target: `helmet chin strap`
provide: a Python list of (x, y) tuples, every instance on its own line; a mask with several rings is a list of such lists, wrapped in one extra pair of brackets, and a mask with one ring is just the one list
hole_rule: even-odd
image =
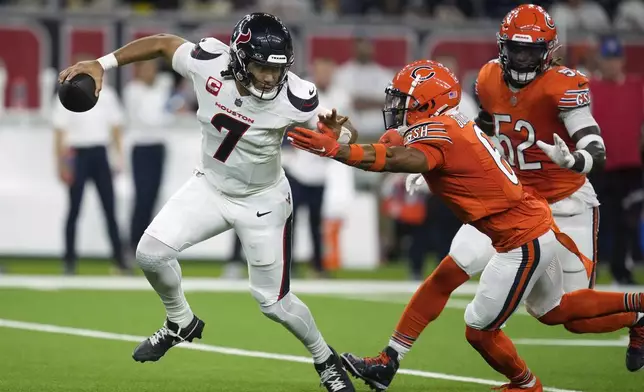
[(265, 100), (270, 100), (276, 97), (279, 91), (278, 86), (276, 86), (272, 89), (269, 91), (262, 91), (256, 88), (251, 81), (247, 86), (244, 86), (250, 94), (260, 99)]

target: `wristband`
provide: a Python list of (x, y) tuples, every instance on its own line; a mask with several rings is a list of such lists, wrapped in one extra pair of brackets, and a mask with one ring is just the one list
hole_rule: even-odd
[(118, 62), (114, 54), (110, 52), (110, 54), (104, 56), (98, 59), (97, 60), (104, 70), (105, 71), (119, 66)]

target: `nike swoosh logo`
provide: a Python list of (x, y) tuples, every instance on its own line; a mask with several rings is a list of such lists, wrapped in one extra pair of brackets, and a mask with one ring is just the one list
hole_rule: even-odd
[(258, 210), (256, 214), (257, 217), (261, 217), (271, 213), (273, 211), (267, 211), (269, 212), (260, 213)]
[(578, 82), (578, 87), (580, 88), (588, 84), (587, 82), (580, 82), (579, 84)]
[(311, 148), (312, 151), (320, 152), (321, 153), (325, 153), (326, 151), (327, 150), (323, 147), (324, 148), (317, 149)]
[(315, 89), (310, 89), (309, 91), (309, 95), (313, 95), (315, 91)]

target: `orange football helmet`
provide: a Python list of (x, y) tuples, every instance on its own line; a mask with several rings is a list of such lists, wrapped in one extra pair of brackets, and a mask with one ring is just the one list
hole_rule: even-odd
[(396, 128), (402, 131), (421, 120), (439, 115), (459, 105), (461, 97), (461, 86), (455, 75), (447, 68), (438, 62), (430, 60), (418, 60), (406, 66), (396, 74), (391, 83), (385, 90), (386, 95), (385, 106), (383, 110), (383, 115), (386, 129)]
[(554, 52), (560, 47), (557, 36), (557, 32), (554, 22), (550, 16), (542, 7), (531, 4), (524, 4), (515, 8), (506, 15), (497, 34), (497, 40), (499, 48), (499, 59), (506, 81), (515, 87), (519, 88), (528, 84), (551, 65)]

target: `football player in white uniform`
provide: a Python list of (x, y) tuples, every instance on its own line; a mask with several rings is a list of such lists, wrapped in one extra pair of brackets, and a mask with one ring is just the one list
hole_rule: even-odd
[(291, 260), (292, 206), (290, 187), (281, 166), (281, 144), (287, 126), (302, 125), (316, 128), (319, 120), (334, 129), (340, 140), (354, 140), (356, 135), (350, 125), (333, 112), (319, 107), (316, 86), (288, 71), (294, 60), (292, 41), (289, 31), (279, 19), (270, 14), (252, 13), (238, 22), (233, 32), (229, 46), (213, 38), (206, 38), (195, 44), (176, 36), (163, 34), (138, 39), (97, 60), (79, 63), (61, 72), (59, 81), (69, 80), (78, 73), (86, 73), (94, 77), (99, 93), (105, 69), (165, 56), (171, 62), (174, 70), (193, 82), (199, 105), (197, 115), (203, 135), (200, 164), (186, 184), (171, 197), (147, 229), (137, 248), (137, 262), (165, 305), (167, 318), (163, 326), (134, 350), (133, 357), (137, 362), (156, 361), (176, 344), (201, 337), (204, 322), (195, 316), (187, 302), (181, 287), (181, 269), (176, 257), (182, 250), (233, 228), (240, 239), (248, 262), (251, 292), (265, 316), (282, 324), (304, 344), (311, 354), (322, 383), (329, 392), (355, 391), (336, 352), (328, 346), (318, 329), (307, 306), (289, 290)]

